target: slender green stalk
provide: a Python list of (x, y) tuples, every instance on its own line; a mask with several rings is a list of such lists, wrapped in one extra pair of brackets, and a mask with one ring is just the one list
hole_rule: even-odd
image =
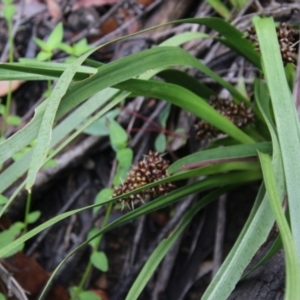
[(9, 81), (8, 91), (6, 100), (6, 104), (3, 117), (3, 122), (1, 130), (1, 136), (4, 137), (5, 135), (6, 130), (7, 126), (7, 119), (10, 113), (11, 102), (12, 96), (12, 83), (13, 82)]
[[(5, 136), (6, 129), (7, 125), (7, 119), (9, 115), (10, 111), (12, 94), (12, 84), (10, 80), (8, 88), (8, 92), (7, 96), (6, 105), (3, 117), (3, 124), (1, 130), (1, 136)], [(13, 61), (14, 46), (13, 39), (13, 35), (12, 20), (8, 20), (7, 25), (8, 23), (8, 33), (9, 53), (9, 62), (12, 63)]]
[(31, 202), (32, 197), (32, 193), (31, 192), (27, 194), (27, 197), (25, 210), (24, 225), (24, 229), (23, 233), (25, 234), (27, 231), (28, 221), (28, 217), (30, 212)]
[[(89, 260), (88, 265), (87, 265), (83, 275), (76, 291), (76, 294), (79, 295), (83, 288), (91, 271), (93, 266), (91, 260)], [(111, 213), (113, 207), (113, 203), (109, 203), (105, 214), (104, 219), (102, 223), (101, 228), (102, 229), (107, 225), (108, 219)], [(98, 236), (98, 240), (95, 244), (93, 248), (93, 252), (96, 252), (98, 249), (101, 243), (103, 235)]]
[(12, 21), (11, 19), (8, 23), (8, 34), (9, 50), (9, 62), (12, 63), (13, 61), (14, 48), (13, 37), (13, 30)]

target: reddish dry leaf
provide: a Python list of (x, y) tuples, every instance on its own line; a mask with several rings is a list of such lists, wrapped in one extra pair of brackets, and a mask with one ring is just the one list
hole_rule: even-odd
[[(28, 292), (28, 299), (35, 299), (40, 293), (46, 282), (50, 277), (48, 273), (33, 259), (28, 257), (22, 253), (18, 253), (12, 257), (6, 259), (4, 263), (6, 268), (12, 275), (22, 287), (22, 288)], [(69, 296), (67, 291), (57, 284), (54, 284), (48, 294), (46, 299), (53, 300), (68, 300)]]
[(107, 300), (109, 299), (107, 293), (104, 291), (99, 289), (95, 290), (96, 289), (90, 291), (92, 292), (98, 296), (99, 296), (101, 300)]
[(0, 97), (7, 95), (10, 87), (11, 89), (11, 91), (15, 91), (24, 81), (18, 80), (20, 81), (0, 81)]
[(104, 35), (109, 33), (115, 30), (119, 27), (119, 25), (116, 20), (115, 18), (111, 17), (110, 18), (105, 21), (107, 22), (103, 22), (105, 23), (101, 25), (100, 29), (102, 34)]
[(116, 3), (119, 1), (117, 0), (80, 0), (76, 2), (73, 7), (72, 10), (76, 10), (82, 7), (99, 6), (107, 5), (111, 5)]
[(136, 2), (140, 5), (148, 6), (149, 5), (153, 3), (155, 1), (153, 0), (137, 0)]
[(56, 20), (60, 19), (62, 13), (61, 12), (61, 8), (55, 0), (45, 0), (46, 3), (48, 8), (49, 13), (52, 18)]

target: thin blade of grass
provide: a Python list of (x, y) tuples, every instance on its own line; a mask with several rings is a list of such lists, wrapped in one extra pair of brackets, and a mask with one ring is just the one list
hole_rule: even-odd
[(227, 18), (230, 16), (230, 11), (227, 7), (222, 1), (218, 0), (207, 0), (206, 2), (219, 14), (224, 18), (226, 19)]
[(209, 38), (211, 37), (207, 34), (200, 32), (182, 32), (184, 33), (177, 34), (170, 38), (164, 41), (159, 45), (162, 46), (178, 46), (183, 44), (192, 40), (205, 38)]
[(207, 162), (222, 159), (226, 159), (243, 158), (257, 156), (257, 150), (267, 153), (272, 153), (272, 144), (269, 142), (263, 142), (261, 143), (249, 144), (245, 145), (243, 144), (210, 149), (206, 150), (202, 150), (194, 153), (183, 158), (178, 160), (171, 165), (168, 169), (169, 174), (173, 174), (179, 171), (183, 168), (197, 166), (198, 163), (205, 161)]
[[(8, 63), (0, 64), (0, 80), (41, 80), (54, 79), (59, 78), (62, 74), (71, 64), (48, 62), (40, 62), (36, 60), (22, 62), (22, 59), (20, 63)], [(97, 72), (97, 68), (90, 67), (84, 66), (80, 66), (77, 70), (74, 76), (73, 80), (82, 80), (88, 78), (91, 74), (95, 74)]]
[(249, 275), (254, 271), (267, 262), (280, 250), (282, 249), (282, 242), (279, 234), (277, 237), (270, 248), (264, 256), (250, 271), (243, 275), (242, 279), (246, 278)]
[(209, 99), (209, 97), (213, 95), (217, 95), (215, 92), (195, 78), (182, 71), (174, 69), (168, 69), (158, 73), (157, 76), (162, 78), (168, 82), (182, 86), (187, 89), (199, 96), (205, 98), (205, 99)]
[(160, 263), (174, 243), (186, 227), (191, 221), (198, 212), (204, 207), (223, 194), (228, 192), (230, 189), (230, 187), (224, 187), (210, 193), (204, 197), (196, 204), (191, 207), (188, 212), (186, 212), (177, 228), (172, 232), (170, 236), (162, 241), (156, 248), (148, 259), (146, 263), (133, 284), (130, 289), (127, 295), (125, 300), (134, 300), (138, 298), (142, 291)]
[(226, 173), (229, 175), (227, 172), (240, 170), (257, 171), (259, 175), (261, 172), (259, 163), (254, 161), (246, 162), (248, 161), (234, 161), (230, 162), (226, 162), (228, 159), (224, 159), (225, 162), (222, 162), (222, 158), (220, 161), (216, 160), (215, 162), (211, 161), (212, 162), (204, 162), (202, 167), (195, 168), (191, 168), (191, 170), (183, 171), (173, 174), (172, 180), (181, 180), (200, 176), (218, 174), (222, 173)]
[[(260, 179), (261, 175), (256, 172), (248, 171), (242, 171), (240, 172), (232, 173), (230, 177), (221, 175), (212, 176), (199, 182), (194, 183), (185, 187), (176, 190), (164, 196), (158, 198), (128, 213), (104, 228), (106, 231), (100, 231), (99, 234), (103, 233), (115, 227), (123, 224), (141, 215), (151, 212), (169, 205), (175, 201), (190, 194), (206, 190), (217, 187), (233, 184), (240, 184)], [(139, 192), (144, 189), (157, 185), (162, 181), (158, 181), (154, 183), (146, 185), (129, 193), (110, 199), (101, 203), (74, 210), (57, 216), (33, 229), (10, 244), (0, 250), (0, 257), (3, 257), (7, 253), (37, 234), (50, 226), (72, 215), (87, 209), (91, 209), (98, 206), (106, 204)]]

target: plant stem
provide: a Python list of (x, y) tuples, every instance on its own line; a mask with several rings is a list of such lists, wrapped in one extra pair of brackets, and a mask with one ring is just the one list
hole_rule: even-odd
[(29, 212), (30, 214), (31, 201), (32, 197), (32, 193), (31, 192), (27, 194), (26, 206), (25, 210), (24, 225), (24, 235), (27, 231), (28, 219)]
[(12, 63), (13, 61), (14, 46), (13, 41), (13, 31), (12, 20), (9, 20), (8, 23), (8, 33), (9, 49), (9, 62)]
[[(1, 136), (5, 136), (6, 129), (7, 125), (7, 119), (9, 115), (10, 111), (12, 94), (12, 85), (10, 80), (9, 83), (9, 84), (7, 96), (6, 105), (3, 117), (3, 122), (1, 130)], [(7, 25), (8, 23), (8, 32), (9, 52), (9, 62), (12, 63), (13, 61), (14, 46), (13, 41), (13, 35), (12, 20), (8, 20)]]
[(1, 130), (1, 136), (4, 137), (5, 135), (6, 130), (7, 126), (7, 119), (9, 115), (10, 111), (11, 102), (12, 94), (12, 90), (11, 92), (12, 84), (10, 80), (9, 82), (8, 91), (6, 100), (6, 104), (3, 116), (3, 122)]
[[(91, 260), (89, 260), (88, 265), (87, 265), (83, 275), (76, 291), (76, 294), (79, 295), (83, 289), (89, 275), (93, 266), (91, 262)], [(101, 229), (105, 227), (107, 223), (113, 207), (113, 203), (109, 203), (105, 214), (103, 222), (102, 221)], [(103, 235), (98, 236), (98, 240), (95, 244), (93, 248), (93, 252), (96, 252), (100, 246)]]

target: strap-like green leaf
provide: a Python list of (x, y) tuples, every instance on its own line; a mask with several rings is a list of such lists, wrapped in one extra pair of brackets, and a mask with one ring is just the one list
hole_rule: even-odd
[(273, 168), (272, 165), (271, 158), (269, 155), (259, 152), (259, 156), (262, 167), (264, 181), (273, 212), (275, 216), (282, 240), (283, 246), (285, 251), (286, 273), (286, 280), (285, 299), (298, 299), (300, 294), (300, 266), (298, 260), (297, 254), (294, 241), (287, 221), (284, 214), (281, 204), (281, 200), (277, 191), (278, 187), (277, 186)]
[(288, 196), (292, 232), (296, 246), (299, 263), (300, 261), (300, 200), (300, 189), (299, 185), (300, 179), (300, 153), (299, 121), (293, 99), (285, 75), (274, 22), (272, 18), (268, 18), (262, 19), (256, 18), (254, 22), (260, 46), (262, 57), (263, 68), (270, 94), (275, 120), (282, 157), (284, 173), (286, 178), (286, 184)]

